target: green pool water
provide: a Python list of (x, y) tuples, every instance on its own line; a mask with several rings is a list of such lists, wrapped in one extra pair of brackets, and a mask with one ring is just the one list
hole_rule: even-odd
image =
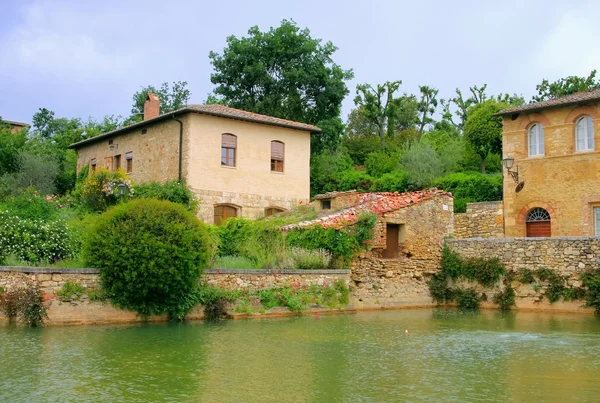
[(0, 402), (395, 402), (546, 402), (600, 401), (600, 319), (592, 316), (531, 313), (502, 314), (495, 312), (472, 314), (443, 310), (367, 312), (351, 315), (229, 321), (215, 323), (157, 324), (126, 326), (55, 327), (35, 329), (0, 325)]

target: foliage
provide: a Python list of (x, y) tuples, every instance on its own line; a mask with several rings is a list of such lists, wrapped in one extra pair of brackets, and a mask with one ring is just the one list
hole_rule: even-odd
[(384, 174), (379, 178), (375, 180), (371, 189), (372, 191), (377, 192), (397, 192), (401, 193), (407, 191), (409, 188), (409, 178), (407, 174), (403, 171), (397, 171), (392, 172)]
[(32, 186), (20, 192), (15, 196), (8, 198), (0, 205), (0, 209), (5, 211), (12, 216), (27, 219), (46, 220), (55, 219), (58, 215), (58, 206), (51, 197), (40, 195)]
[(71, 256), (72, 252), (69, 247), (70, 243), (68, 231), (64, 222), (58, 220), (50, 221), (31, 219), (25, 219), (14, 216), (4, 211), (0, 211), (0, 260), (9, 255), (13, 255), (19, 259), (30, 263), (49, 262), (54, 262)]
[(55, 292), (61, 301), (79, 300), (86, 290), (83, 286), (75, 282), (68, 281), (63, 284), (63, 286)]
[(339, 184), (337, 188), (340, 191), (357, 190), (363, 192), (369, 191), (373, 184), (374, 180), (370, 175), (364, 172), (352, 169), (347, 171), (342, 172), (339, 176)]
[(463, 310), (478, 310), (480, 305), (481, 297), (479, 293), (473, 288), (467, 288), (465, 289), (458, 289), (454, 290), (453, 294), (459, 308)]
[(337, 190), (339, 185), (339, 177), (342, 172), (352, 169), (352, 160), (346, 152), (340, 151), (334, 153), (325, 153), (311, 156), (310, 174), (311, 178), (311, 196), (332, 191)]
[(106, 212), (98, 218), (85, 242), (83, 250), (84, 261), (88, 266), (100, 269), (100, 277), (103, 289), (114, 304), (122, 308), (135, 310), (143, 316), (154, 314), (167, 313), (173, 319), (182, 319), (185, 314), (196, 302), (194, 295), (202, 271), (207, 265), (210, 253), (208, 235), (204, 225), (191, 213), (182, 206), (171, 202), (146, 199), (139, 199), (116, 207)]
[(475, 202), (492, 201), (502, 200), (502, 175), (483, 175), (479, 173), (453, 173), (440, 178), (435, 181), (433, 186), (452, 193), (455, 198), (455, 212), (465, 212), (466, 203), (461, 203), (461, 201)]
[(381, 151), (380, 141), (377, 136), (364, 136), (352, 134), (348, 134), (343, 137), (341, 143), (345, 152), (350, 158), (350, 166), (347, 168), (351, 168), (353, 163), (357, 165), (361, 165), (365, 164), (368, 157), (372, 153)]
[(596, 268), (597, 269), (588, 270), (581, 275), (580, 278), (582, 282), (582, 286), (585, 288), (585, 292), (584, 296), (587, 306), (595, 308), (595, 312), (600, 315), (600, 269)]
[(2, 176), (0, 180), (0, 196), (15, 195), (29, 188), (33, 188), (42, 194), (46, 195), (54, 193), (56, 188), (55, 183), (58, 173), (58, 166), (53, 157), (41, 156), (25, 152), (22, 152), (14, 156), (15, 164), (15, 171)]
[(10, 126), (6, 126), (0, 125), (0, 176), (17, 171), (19, 163), (18, 158), (22, 150), (24, 149), (27, 137), (27, 130), (22, 130), (16, 133), (12, 133)]
[(232, 107), (276, 117), (313, 124), (339, 117), (342, 102), (348, 91), (345, 82), (353, 77), (352, 70), (344, 70), (333, 61), (332, 57), (337, 49), (331, 42), (322, 43), (320, 39), (312, 38), (309, 30), (299, 28), (294, 21), (283, 20), (280, 26), (262, 33), (257, 26), (250, 28), (246, 37), (229, 36), (223, 53), (210, 52), (209, 57), (214, 69), (210, 81), (215, 84), (214, 97), (216, 102), (222, 102)]
[(290, 247), (296, 247), (314, 250), (323, 249), (329, 251), (337, 261), (335, 265), (347, 265), (354, 254), (362, 248), (367, 247), (373, 236), (373, 229), (377, 221), (377, 217), (375, 214), (363, 213), (355, 224), (341, 229), (329, 228), (326, 229), (319, 225), (315, 225), (307, 228), (298, 228), (290, 230), (286, 237), (286, 244)]
[(395, 127), (393, 122), (400, 105), (399, 99), (394, 98), (394, 94), (399, 88), (402, 83), (401, 79), (393, 82), (388, 81), (382, 85), (373, 86), (369, 84), (361, 84), (356, 86), (356, 95), (354, 102), (358, 109), (358, 115), (370, 125), (375, 127), (381, 143), (381, 147), (385, 149), (386, 130), (389, 137), (393, 136)]
[(523, 284), (530, 284), (534, 282), (535, 282), (534, 272), (532, 270), (525, 268), (521, 268), (517, 271), (518, 277), (518, 281)]
[(172, 180), (161, 183), (157, 182), (150, 182), (138, 185), (135, 186), (135, 198), (151, 198), (161, 200), (165, 200), (180, 204), (186, 207), (190, 212), (196, 212), (200, 202), (192, 189), (184, 182), (179, 182), (176, 180)]
[(454, 280), (459, 279), (463, 274), (463, 260), (461, 256), (457, 253), (453, 251), (445, 244), (442, 249), (441, 262), (441, 274), (449, 277)]
[(401, 168), (408, 174), (410, 184), (409, 187), (412, 190), (418, 190), (431, 186), (435, 179), (443, 175), (443, 165), (437, 153), (425, 142), (418, 143), (416, 142), (410, 145), (402, 155), (400, 161)]
[(462, 276), (467, 279), (473, 280), (486, 287), (491, 287), (499, 281), (502, 275), (506, 273), (506, 269), (498, 258), (471, 258), (463, 260), (462, 265)]
[(172, 112), (183, 107), (187, 106), (191, 93), (187, 88), (187, 81), (172, 82), (172, 88), (167, 82), (163, 82), (160, 87), (155, 87), (151, 85), (145, 87), (133, 94), (133, 103), (131, 111), (132, 116), (125, 122), (128, 124), (138, 122), (143, 120), (144, 104), (146, 100), (148, 93), (152, 93), (158, 96), (160, 103), (160, 114)]
[(427, 282), (430, 294), (434, 302), (438, 304), (443, 304), (447, 303), (452, 302), (454, 298), (454, 294), (452, 289), (448, 285), (447, 276), (442, 273), (437, 273)]
[(417, 141), (420, 141), (426, 126), (435, 123), (432, 117), (435, 113), (438, 103), (437, 97), (439, 90), (428, 86), (419, 86), (420, 98), (418, 105), (418, 116), (417, 120), (418, 128), (418, 136)]
[(600, 80), (596, 79), (597, 70), (592, 70), (587, 77), (571, 76), (557, 80), (551, 83), (546, 79), (536, 86), (538, 93), (537, 95), (533, 96), (532, 101), (541, 102), (546, 100), (558, 98), (579, 92), (595, 90), (600, 88)]
[(43, 326), (44, 318), (47, 318), (46, 309), (41, 300), (42, 293), (38, 286), (28, 283), (23, 287), (10, 289), (0, 295), (0, 308), (11, 321), (17, 319), (31, 327), (39, 327)]
[(385, 152), (373, 152), (368, 155), (365, 161), (365, 166), (367, 174), (375, 178), (378, 178), (385, 174), (390, 173), (396, 171), (399, 167), (400, 157), (400, 153), (396, 152), (389, 153)]
[(485, 174), (485, 158), (491, 153), (501, 154), (502, 150), (502, 122), (501, 117), (495, 115), (511, 105), (504, 103), (490, 100), (479, 104), (470, 111), (464, 126), (464, 136), (466, 140), (481, 160), (481, 172)]
[(238, 297), (240, 293), (233, 292), (205, 283), (198, 288), (196, 295), (197, 302), (204, 305), (204, 315), (207, 320), (218, 320), (226, 314), (226, 303), (235, 301)]
[[(73, 195), (80, 205), (85, 209), (95, 212), (101, 212), (121, 201), (126, 200), (134, 194), (134, 188), (132, 182), (124, 171), (119, 169), (113, 172), (103, 168), (101, 168), (96, 171), (91, 173), (85, 178), (83, 182), (79, 183)], [(121, 195), (118, 188), (125, 186), (125, 194)]]
[(212, 267), (216, 269), (233, 270), (252, 270), (259, 269), (256, 263), (250, 259), (242, 256), (222, 256), (216, 258), (214, 263), (213, 263)]
[(547, 283), (547, 287), (544, 295), (550, 303), (558, 302), (562, 296), (566, 288), (564, 284), (565, 279), (561, 276), (554, 270), (547, 268), (535, 270), (535, 276), (540, 280)]
[(327, 269), (330, 267), (332, 260), (332, 254), (326, 250), (322, 249), (309, 250), (307, 249), (292, 247), (287, 250), (286, 257), (290, 262), (290, 269), (301, 270), (322, 270)]
[(503, 290), (499, 292), (494, 295), (493, 302), (499, 306), (501, 310), (506, 311), (510, 310), (515, 305), (515, 290), (508, 284)]

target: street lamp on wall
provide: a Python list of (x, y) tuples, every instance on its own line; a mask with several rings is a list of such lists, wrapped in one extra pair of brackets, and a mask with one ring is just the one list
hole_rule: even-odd
[(512, 170), (514, 163), (514, 158), (509, 156), (502, 160), (503, 167), (504, 166), (507, 170), (507, 171), (515, 182), (515, 183), (519, 184), (519, 176), (518, 167), (517, 165), (516, 170)]

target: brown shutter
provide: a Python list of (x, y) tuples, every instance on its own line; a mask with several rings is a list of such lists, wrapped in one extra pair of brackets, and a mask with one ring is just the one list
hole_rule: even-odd
[(274, 160), (283, 161), (284, 159), (284, 143), (277, 141), (272, 141), (271, 144), (271, 159)]
[(235, 135), (229, 134), (222, 134), (222, 147), (227, 148), (231, 148), (235, 149), (237, 145), (237, 138)]

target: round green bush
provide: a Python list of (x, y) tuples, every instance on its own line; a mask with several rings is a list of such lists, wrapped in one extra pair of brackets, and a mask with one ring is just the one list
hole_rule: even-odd
[(138, 199), (116, 207), (99, 216), (86, 239), (83, 250), (83, 258), (88, 267), (100, 268), (100, 277), (102, 286), (107, 295), (115, 305), (124, 309), (135, 310), (143, 316), (166, 313), (172, 318), (182, 319), (186, 312), (197, 303), (196, 295), (199, 279), (203, 269), (207, 266), (210, 254), (208, 233), (203, 224), (182, 206), (171, 202), (148, 199)]

